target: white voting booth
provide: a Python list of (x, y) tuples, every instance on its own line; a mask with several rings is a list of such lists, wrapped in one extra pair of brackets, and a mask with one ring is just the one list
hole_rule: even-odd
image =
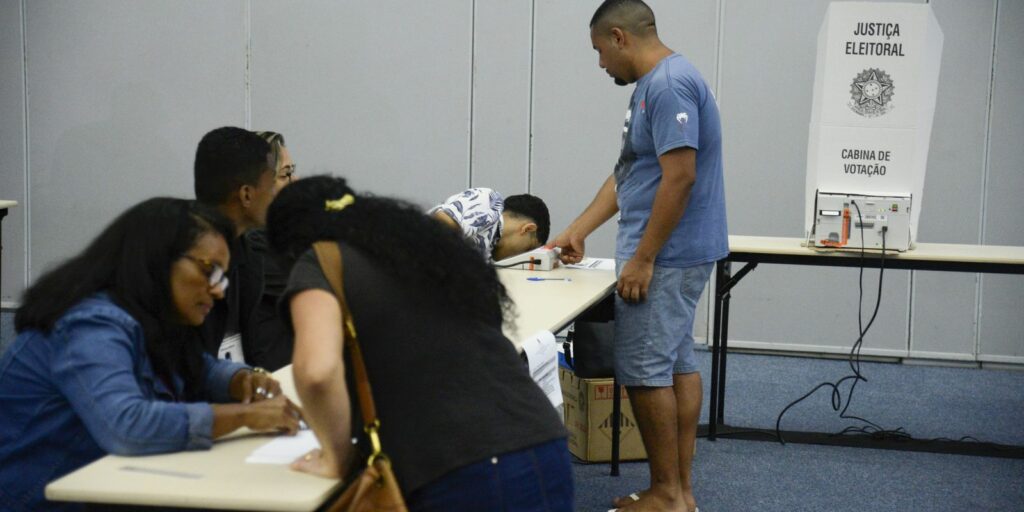
[(832, 2), (819, 32), (814, 90), (807, 156), (805, 227), (809, 244), (823, 247), (880, 248), (884, 237), (887, 249), (904, 250), (913, 247), (919, 223), (932, 123), (935, 109), (943, 37), (929, 4), (858, 2)]

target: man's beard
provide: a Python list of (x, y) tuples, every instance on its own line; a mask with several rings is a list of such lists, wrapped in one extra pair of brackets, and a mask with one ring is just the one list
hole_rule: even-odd
[(629, 83), (622, 79), (617, 77), (613, 77), (613, 80), (616, 85), (620, 86), (624, 86), (629, 85), (627, 84)]

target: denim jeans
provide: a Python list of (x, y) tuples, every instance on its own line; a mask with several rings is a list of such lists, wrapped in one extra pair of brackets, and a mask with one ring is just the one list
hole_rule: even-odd
[(498, 455), (455, 470), (411, 493), (407, 498), (407, 504), (411, 512), (430, 511), (501, 511), (505, 512), (532, 511), (572, 511), (574, 502), (573, 478), (570, 457), (565, 439), (557, 439), (514, 452)]
[[(668, 387), (673, 385), (673, 375), (694, 373), (699, 370), (693, 349), (694, 341), (692, 334), (695, 313), (699, 299), (714, 267), (713, 262), (682, 268), (655, 266), (646, 301), (638, 303), (627, 303), (617, 295), (615, 301), (615, 333), (614, 352), (615, 370), (619, 383), (626, 386)], [(618, 275), (628, 260), (618, 259), (616, 267)]]

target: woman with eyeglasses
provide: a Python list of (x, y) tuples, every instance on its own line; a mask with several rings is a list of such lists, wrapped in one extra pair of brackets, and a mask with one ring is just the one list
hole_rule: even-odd
[(135, 205), (115, 219), (85, 250), (42, 276), (25, 293), (14, 320), (18, 336), (0, 360), (0, 510), (79, 509), (81, 505), (45, 502), (43, 490), (47, 483), (108, 454), (138, 455), (210, 448), (213, 440), (244, 426), (257, 431), (297, 432), (300, 410), (283, 396), (278, 383), (264, 373), (230, 361), (218, 360), (203, 352), (196, 330), (229, 284), (223, 274), (231, 258), (226, 240), (232, 235), (232, 225), (218, 213), (190, 200), (154, 198)]
[(291, 157), (282, 134), (272, 131), (260, 131), (255, 133), (269, 143), (271, 147), (272, 153), (277, 163), (274, 188), (274, 196), (284, 187), (296, 179), (296, 166)]
[(337, 276), (338, 268), (322, 268), (311, 246), (318, 241), (333, 242), (341, 254), (342, 286), (359, 341), (380, 424), (379, 437), (411, 511), (573, 511), (573, 480), (565, 429), (555, 409), (531, 377), (512, 343), (502, 333), (503, 322), (512, 317), (511, 303), (495, 271), (457, 232), (425, 215), (420, 208), (393, 199), (358, 195), (340, 178), (317, 176), (300, 180), (282, 190), (268, 210), (268, 239), (291, 273), (281, 304), (282, 312), (295, 334), (292, 375), (308, 422), (323, 447), (296, 460), (292, 468), (326, 477), (347, 477), (354, 466), (365, 465), (372, 441), (364, 435), (353, 445), (353, 424), (362, 425), (351, 379), (353, 371), (341, 348), (350, 342), (342, 333), (343, 312), (325, 273)]

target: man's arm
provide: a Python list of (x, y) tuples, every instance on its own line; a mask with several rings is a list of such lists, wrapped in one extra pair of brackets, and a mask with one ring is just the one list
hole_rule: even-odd
[(577, 263), (582, 260), (585, 250), (585, 238), (615, 214), (618, 210), (615, 188), (614, 176), (610, 174), (590, 204), (576, 220), (550, 243), (546, 247), (557, 247), (562, 249), (561, 256), (562, 261), (566, 263)]
[(497, 192), (488, 188), (472, 188), (450, 197), (443, 203), (430, 210), (428, 214), (443, 224), (458, 230), (462, 236), (473, 243), (485, 258), (490, 258), (500, 233), (502, 221), (503, 197)]
[(668, 151), (659, 157), (659, 163), (662, 170), (662, 180), (657, 189), (649, 221), (633, 257), (623, 266), (617, 286), (618, 294), (628, 302), (638, 302), (646, 300), (647, 293), (653, 272), (654, 260), (664, 244), (678, 224), (687, 206), (690, 194), (696, 179), (696, 150), (688, 146)]

